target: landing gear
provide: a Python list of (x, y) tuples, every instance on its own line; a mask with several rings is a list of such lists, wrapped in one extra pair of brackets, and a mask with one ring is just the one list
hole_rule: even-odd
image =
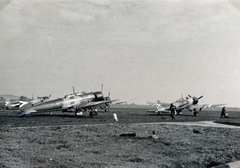
[(193, 116), (198, 116), (198, 113), (195, 109), (193, 113), (195, 115)]
[(89, 113), (90, 117), (97, 116), (97, 109), (93, 110), (92, 109)]
[(79, 110), (77, 107), (75, 110), (75, 116), (78, 117), (77, 114)]
[(77, 108), (75, 110), (75, 115), (76, 117), (81, 116), (83, 115), (83, 111), (81, 109)]
[(90, 111), (89, 113), (90, 117), (96, 116), (97, 114), (97, 112), (95, 111)]
[(177, 114), (178, 115), (180, 115), (181, 110), (180, 112), (178, 109)]
[(108, 112), (109, 110), (109, 108), (107, 108), (103, 111)]

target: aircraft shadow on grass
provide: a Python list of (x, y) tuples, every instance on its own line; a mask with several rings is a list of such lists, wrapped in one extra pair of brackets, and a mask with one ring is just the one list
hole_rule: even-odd
[[(14, 117), (24, 118), (33, 117), (55, 117), (70, 118), (75, 118), (77, 117), (75, 115), (67, 114), (30, 114), (32, 115), (27, 115), (13, 116)], [(89, 116), (78, 116), (77, 118), (89, 118)]]

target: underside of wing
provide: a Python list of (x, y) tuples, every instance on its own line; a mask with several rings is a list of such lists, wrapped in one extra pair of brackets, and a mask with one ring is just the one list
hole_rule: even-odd
[(202, 105), (202, 108), (211, 108), (218, 107), (226, 105), (226, 103), (224, 104), (206, 104)]
[(21, 113), (21, 115), (25, 115), (33, 113), (36, 113), (38, 111), (31, 109), (27, 110), (26, 110)]

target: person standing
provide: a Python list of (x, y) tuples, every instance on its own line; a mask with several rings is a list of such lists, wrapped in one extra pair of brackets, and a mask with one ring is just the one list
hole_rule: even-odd
[(225, 110), (226, 112), (225, 107), (224, 105), (221, 112), (221, 117), (219, 118), (226, 117), (226, 113)]
[(173, 120), (175, 119), (175, 107), (171, 102), (170, 109), (172, 121)]

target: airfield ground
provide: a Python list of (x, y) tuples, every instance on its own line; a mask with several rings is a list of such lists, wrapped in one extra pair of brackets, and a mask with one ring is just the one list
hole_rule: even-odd
[[(209, 125), (201, 126), (202, 121), (211, 121), (240, 126), (240, 113), (233, 111), (227, 111), (230, 118), (220, 118), (220, 111), (205, 110), (200, 113), (199, 117), (194, 117), (189, 111), (183, 112), (181, 116), (176, 116), (176, 120), (171, 120), (170, 115), (165, 115), (159, 116), (155, 114), (147, 113), (146, 109), (138, 108), (112, 108), (110, 113), (100, 113), (93, 118), (87, 116), (83, 116), (76, 118), (73, 114), (57, 112), (52, 112), (37, 114), (27, 117), (19, 117), (18, 112), (9, 110), (0, 109), (0, 167), (172, 167), (211, 167), (235, 161), (240, 160), (240, 127), (230, 128), (223, 126), (217, 127), (213, 125)], [(123, 137), (119, 134), (133, 132), (137, 134), (135, 136)], [(149, 138), (149, 137), (154, 130), (160, 138), (154, 139)], [(113, 119), (113, 113), (117, 114), (119, 120), (117, 123)]]

